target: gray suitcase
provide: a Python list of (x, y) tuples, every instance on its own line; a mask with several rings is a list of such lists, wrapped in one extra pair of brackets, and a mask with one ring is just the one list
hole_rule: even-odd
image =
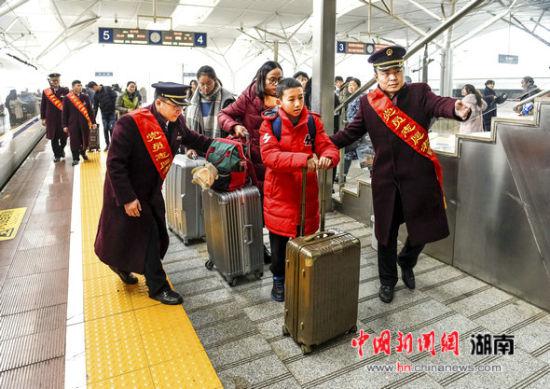
[(259, 191), (256, 187), (250, 186), (231, 192), (219, 192), (209, 189), (202, 192), (203, 207), (207, 244), (209, 259), (205, 265), (210, 271), (215, 266), (220, 273), (231, 286), (236, 286), (237, 277), (253, 274), (259, 279), (263, 276), (264, 257), (263, 250), (263, 230), (262, 205)]
[(201, 191), (200, 187), (192, 183), (193, 176), (191, 172), (194, 168), (205, 164), (205, 158), (199, 158), (195, 160), (189, 158), (184, 155), (178, 154), (174, 159), (170, 170), (166, 179), (166, 207), (167, 221), (169, 229), (182, 239), (185, 245), (189, 245), (194, 240), (202, 239), (205, 235), (204, 222), (202, 212), (202, 208)]

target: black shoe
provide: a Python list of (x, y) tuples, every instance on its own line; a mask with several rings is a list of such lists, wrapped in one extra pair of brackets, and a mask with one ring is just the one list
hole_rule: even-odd
[(271, 293), (272, 299), (275, 301), (280, 302), (284, 302), (284, 278), (274, 277), (273, 280), (273, 287)]
[(61, 153), (61, 158), (65, 158), (65, 152), (64, 149)]
[(130, 272), (121, 271), (111, 266), (110, 265), (111, 270), (113, 270), (120, 278), (125, 284), (130, 284), (128, 285), (137, 284), (139, 279)]
[(83, 153), (82, 156), (82, 157), (84, 161), (88, 161), (89, 159), (87, 155), (85, 154), (87, 153)]
[(79, 161), (77, 160), (73, 160), (72, 165), (73, 166), (75, 166), (79, 164)]
[(153, 299), (159, 301), (163, 304), (171, 305), (175, 305), (182, 304), (183, 302), (183, 298), (176, 292), (170, 289), (166, 289), (153, 296), (149, 296)]
[(393, 300), (394, 294), (394, 287), (385, 285), (381, 285), (379, 291), (379, 297), (381, 301), (385, 303), (389, 303)]
[(407, 287), (408, 288), (412, 290), (415, 289), (415, 278), (414, 273), (412, 268), (409, 268), (401, 267), (402, 279), (404, 283)]
[(59, 157), (55, 157), (53, 160), (55, 164), (56, 163), (60, 161), (60, 158)]
[(264, 250), (264, 264), (270, 264), (272, 260), (271, 259), (271, 254), (270, 252), (264, 244), (263, 252)]

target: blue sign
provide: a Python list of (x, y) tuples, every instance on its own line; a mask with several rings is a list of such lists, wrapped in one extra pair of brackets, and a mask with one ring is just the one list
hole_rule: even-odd
[(207, 45), (207, 34), (205, 33), (195, 33), (194, 36), (194, 45), (198, 47), (206, 47)]
[(341, 53), (344, 54), (346, 53), (347, 43), (348, 42), (341, 41), (337, 41), (337, 53)]
[(99, 28), (99, 43), (113, 43), (114, 34), (113, 33), (113, 29), (111, 28)]

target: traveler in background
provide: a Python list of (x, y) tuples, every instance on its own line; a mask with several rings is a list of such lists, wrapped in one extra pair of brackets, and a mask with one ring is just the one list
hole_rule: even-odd
[(129, 81), (125, 90), (117, 99), (116, 105), (116, 109), (119, 113), (120, 116), (132, 111), (140, 107), (141, 103), (141, 97), (137, 89), (136, 83), (133, 81)]
[[(285, 253), (288, 240), (298, 235), (301, 217), (302, 168), (308, 169), (306, 190), (305, 235), (313, 234), (319, 228), (319, 194), (316, 170), (334, 168), (339, 162), (339, 152), (332, 143), (324, 130), (323, 124), (318, 114), (310, 112), (304, 105), (304, 90), (299, 81), (293, 78), (282, 79), (277, 87), (278, 107), (263, 113), (263, 122), (260, 129), (261, 153), (266, 168), (264, 202), (264, 218), (266, 227), (269, 231), (269, 236), (272, 253), (271, 269), (273, 276), (272, 299), (279, 302), (284, 302)], [(277, 117), (280, 124), (280, 133), (274, 132), (274, 124)], [(313, 123), (315, 134), (311, 135), (310, 120)]]
[(197, 80), (194, 80), (194, 79), (190, 81), (190, 88), (188, 91), (187, 99), (190, 100), (195, 93), (196, 89), (197, 91), (198, 84)]
[(487, 108), (487, 104), (477, 89), (472, 84), (465, 84), (461, 91), (462, 97), (463, 95), (462, 103), (471, 110), (471, 116), (466, 120), (461, 122), (460, 125), (459, 133), (465, 134), (477, 132), (482, 132), (483, 130), (482, 112)]
[(483, 131), (491, 131), (491, 119), (497, 116), (497, 97), (496, 93), (494, 89), (495, 85), (495, 80), (487, 80), (485, 83), (485, 88), (483, 94), (483, 98), (487, 105), (487, 107), (483, 113)]
[[(521, 81), (521, 85), (523, 90), (521, 96), (520, 94), (519, 100), (521, 101), (530, 97), (542, 91), (536, 86), (533, 78), (529, 76), (525, 76)], [(513, 110), (521, 116), (525, 116), (532, 115), (534, 106), (533, 102), (529, 102), (519, 106), (515, 106)]]
[(223, 87), (221, 82), (218, 78), (215, 71), (211, 66), (206, 65), (199, 68), (197, 73), (198, 87), (190, 102), (190, 106), (186, 110), (185, 114), (187, 127), (192, 130), (209, 137), (217, 138), (228, 134), (220, 129), (218, 122), (218, 115), (221, 110), (236, 101), (234, 95)]
[[(441, 165), (429, 145), (428, 126), (433, 117), (442, 117), (459, 120), (467, 119), (471, 111), (459, 100), (435, 95), (426, 83), (405, 84), (403, 70), (406, 49), (399, 46), (391, 46), (376, 51), (369, 58), (369, 63), (373, 64), (378, 87), (360, 98), (360, 108), (353, 121), (330, 138), (338, 148), (342, 148), (360, 139), (368, 132), (372, 139), (376, 154), (372, 177), (372, 191), (375, 220), (374, 232), (378, 241), (378, 269), (380, 281), (379, 299), (387, 304), (393, 300), (395, 286), (398, 280), (397, 263), (402, 268), (401, 276), (408, 289), (415, 289), (415, 281), (413, 269), (425, 244), (442, 239), (449, 235), (442, 185)], [(399, 225), (406, 222), (408, 236), (401, 251), (397, 254), (397, 240)]]
[(88, 146), (90, 130), (97, 128), (95, 117), (89, 97), (84, 93), (82, 93), (82, 83), (78, 80), (72, 81), (72, 90), (64, 97), (63, 102), (62, 120), (63, 130), (70, 137), (70, 147), (73, 159), (72, 166), (78, 165), (81, 155), (84, 161), (88, 160), (86, 153)]
[(310, 79), (310, 78), (307, 73), (302, 71), (297, 71), (293, 76), (293, 78), (299, 81), (303, 88), (305, 92), (305, 89), (307, 84)]
[(111, 87), (107, 86), (99, 85), (93, 81), (92, 81), (87, 84), (87, 86), (93, 89), (95, 93), (93, 102), (94, 110), (94, 115), (97, 116), (99, 108), (101, 111), (102, 119), (104, 130), (104, 135), (106, 144), (105, 151), (109, 150), (110, 138), (112, 134), (114, 124), (116, 120), (115, 113), (117, 94)]
[(341, 88), (344, 83), (344, 81), (342, 77), (340, 76), (336, 76), (335, 79), (335, 93), (337, 94), (340, 92)]
[(16, 102), (18, 98), (16, 89), (12, 89), (9, 93), (5, 100), (5, 106), (8, 111), (10, 122), (10, 126), (13, 127), (16, 125), (17, 120), (14, 107), (15, 100)]
[[(182, 115), (183, 106), (187, 105), (186, 93), (189, 86), (168, 82), (151, 85), (156, 90), (154, 103), (149, 107), (131, 112), (123, 117), (116, 123), (113, 133), (111, 148), (107, 156), (107, 169), (105, 177), (102, 208), (94, 247), (96, 255), (116, 273), (125, 284), (135, 284), (139, 281), (131, 272), (144, 274), (150, 297), (164, 304), (174, 305), (181, 304), (183, 300), (181, 296), (171, 288), (161, 262), (169, 245), (169, 239), (165, 217), (165, 205), (161, 189), (165, 178), (170, 168), (173, 157), (182, 144), (205, 153), (211, 143), (210, 139), (189, 130)], [(156, 142), (147, 142), (152, 138)]]
[[(353, 160), (357, 160), (358, 156), (356, 151), (358, 146), (361, 141), (357, 141), (350, 145), (345, 148), (344, 169), (344, 179), (346, 175), (347, 176)], [(350, 123), (353, 119), (357, 113), (359, 109), (360, 99), (360, 95), (354, 99), (350, 101), (347, 107), (346, 114), (346, 123)], [(361, 85), (361, 81), (359, 79), (351, 77), (346, 83), (348, 92), (348, 96), (354, 93), (359, 89)]]
[(60, 73), (52, 73), (48, 75), (48, 80), (50, 87), (45, 89), (42, 93), (41, 104), (41, 113), (42, 125), (46, 127), (46, 138), (50, 140), (52, 149), (54, 156), (54, 162), (58, 162), (65, 157), (65, 153), (64, 149), (67, 143), (67, 135), (63, 130), (62, 119), (63, 99), (65, 95), (69, 93), (69, 89), (65, 87), (60, 86)]

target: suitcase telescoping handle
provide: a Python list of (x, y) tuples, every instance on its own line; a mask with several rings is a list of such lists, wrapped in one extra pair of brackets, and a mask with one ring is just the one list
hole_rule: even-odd
[(301, 216), (300, 221), (299, 236), (304, 236), (305, 232), (305, 222), (306, 214), (305, 216), (306, 210), (306, 195), (307, 173), (307, 168), (303, 168), (302, 171), (302, 177), (301, 200)]
[[(307, 174), (307, 168), (302, 168), (302, 178), (301, 201), (301, 215), (299, 232), (300, 236), (304, 236), (305, 232), (306, 202), (306, 196)], [(321, 181), (319, 186), (321, 190), (321, 198), (320, 211), (321, 215), (320, 226), (320, 230), (322, 233), (325, 229), (325, 223), (326, 201), (326, 192), (325, 187), (327, 180), (327, 170), (323, 169), (321, 172)], [(317, 235), (317, 239), (320, 234)]]

